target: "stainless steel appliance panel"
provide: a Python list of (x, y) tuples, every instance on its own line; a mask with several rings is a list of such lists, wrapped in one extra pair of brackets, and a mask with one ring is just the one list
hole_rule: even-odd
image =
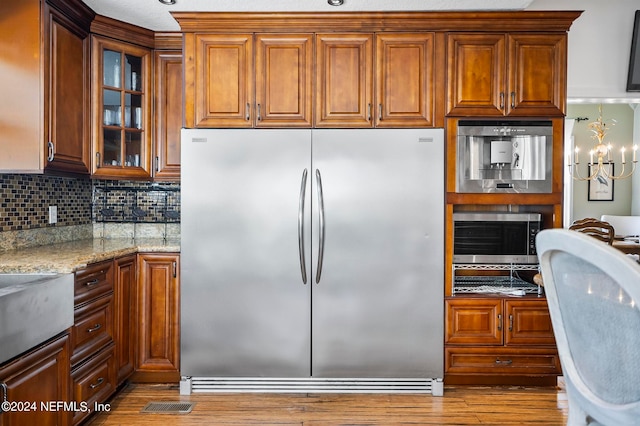
[[(413, 129), (409, 130), (369, 129), (363, 130), (313, 130), (313, 192), (315, 205), (324, 207), (324, 215), (312, 221), (314, 266), (321, 266), (321, 274), (314, 273), (312, 304), (312, 376), (317, 377), (443, 377), (443, 361), (444, 169), (443, 130)], [(320, 183), (323, 201), (318, 200)], [(318, 263), (318, 251), (323, 255)]]
[[(310, 283), (303, 284), (300, 250), (305, 250), (305, 270), (311, 272), (310, 203), (311, 178), (303, 185), (303, 171), (311, 168), (309, 130), (182, 130), (182, 167), (181, 347), (181, 374), (188, 376), (308, 377), (310, 373)], [(301, 220), (307, 221), (304, 229), (298, 226)], [(303, 247), (298, 243), (304, 238)]]

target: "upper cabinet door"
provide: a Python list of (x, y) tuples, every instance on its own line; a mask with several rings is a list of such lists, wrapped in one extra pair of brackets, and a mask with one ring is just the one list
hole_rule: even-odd
[(447, 76), (448, 82), (447, 111), (449, 115), (464, 116), (561, 116), (565, 114), (566, 92), (566, 34), (477, 34), (462, 33), (448, 35), (448, 53)]
[[(185, 92), (186, 100), (185, 111), (186, 127), (252, 127), (253, 117), (252, 99), (254, 90), (253, 81), (253, 34), (200, 34), (192, 35), (185, 36), (185, 65), (186, 79)], [(194, 100), (193, 104), (188, 100)]]
[(180, 132), (183, 122), (183, 107), (184, 103), (182, 86), (183, 82), (182, 51), (155, 51), (155, 77), (154, 104), (155, 150), (154, 180), (180, 180), (181, 150)]
[(377, 127), (420, 126), (434, 126), (435, 67), (434, 38), (434, 33), (410, 34), (382, 34), (376, 36), (376, 104), (375, 111)]
[(507, 109), (510, 115), (540, 115), (563, 116), (566, 111), (566, 70), (567, 38), (566, 34), (546, 34), (542, 35), (526, 34), (513, 34), (508, 37), (509, 55), (509, 99)]
[(493, 116), (504, 115), (505, 107), (505, 34), (474, 34), (462, 33), (449, 35), (447, 45), (447, 77), (448, 81), (447, 112), (451, 115), (474, 115)]
[(316, 57), (316, 98), (315, 123), (316, 127), (373, 127), (372, 99), (373, 91), (373, 34), (317, 34), (316, 39), (317, 52)]
[(258, 34), (256, 38), (256, 65), (255, 69), (256, 87), (255, 110), (255, 127), (311, 127), (312, 119), (313, 36), (309, 34), (296, 35), (292, 34)]
[(47, 22), (49, 39), (48, 50), (50, 91), (48, 101), (48, 134), (45, 138), (47, 157), (45, 169), (85, 174), (90, 174), (90, 153), (89, 132), (90, 126), (89, 113), (90, 109), (89, 76), (90, 64), (89, 66), (90, 48), (88, 34), (54, 9), (49, 7), (50, 16)]

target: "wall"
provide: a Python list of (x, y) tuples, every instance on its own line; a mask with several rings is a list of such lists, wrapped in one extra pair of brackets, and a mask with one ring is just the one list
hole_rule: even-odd
[(613, 1), (593, 0), (534, 0), (526, 10), (584, 10), (583, 14), (573, 23), (568, 36), (568, 99), (615, 99), (628, 101), (640, 98), (640, 92), (626, 92), (626, 86), (635, 11), (640, 9), (640, 2), (636, 0), (617, 0)]
[[(589, 217), (594, 217), (598, 218), (603, 214), (627, 215), (631, 214), (632, 195), (632, 179), (614, 180), (614, 201), (588, 201), (588, 182), (573, 180), (573, 220)], [(605, 136), (605, 141), (613, 144), (612, 156), (615, 174), (619, 174), (622, 169), (620, 149), (623, 145), (627, 148), (627, 171), (630, 163), (630, 156), (629, 149), (633, 143), (634, 109), (626, 104), (602, 104), (602, 115), (605, 122), (609, 119), (617, 120)], [(598, 104), (570, 104), (567, 110), (567, 116), (571, 118), (587, 117), (589, 120), (582, 120), (575, 123), (573, 133), (575, 145), (580, 147), (581, 156), (579, 170), (582, 176), (586, 176), (589, 156), (588, 151), (595, 145), (595, 141), (592, 137), (593, 133), (588, 129), (588, 124), (598, 119)]]

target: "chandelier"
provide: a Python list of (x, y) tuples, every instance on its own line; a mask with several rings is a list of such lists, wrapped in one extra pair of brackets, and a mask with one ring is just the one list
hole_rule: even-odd
[(611, 124), (607, 127), (607, 123), (602, 119), (602, 104), (599, 107), (599, 116), (598, 120), (593, 122), (588, 125), (597, 143), (589, 152), (589, 165), (587, 176), (580, 175), (579, 168), (579, 147), (575, 148), (573, 163), (572, 165), (570, 155), (567, 155), (567, 163), (570, 173), (575, 180), (585, 181), (590, 180), (622, 179), (630, 177), (635, 171), (637, 161), (636, 156), (638, 145), (633, 145), (632, 150), (631, 170), (624, 171), (627, 166), (626, 149), (625, 147), (620, 148), (622, 169), (620, 174), (616, 175), (611, 171), (612, 159), (611, 153), (613, 148), (611, 143), (605, 144), (604, 139), (610, 127), (615, 124), (615, 120), (611, 120)]

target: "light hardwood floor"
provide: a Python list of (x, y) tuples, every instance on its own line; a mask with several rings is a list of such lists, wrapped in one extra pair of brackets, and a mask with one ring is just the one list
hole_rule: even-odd
[[(90, 422), (90, 426), (137, 425), (189, 426), (202, 425), (302, 425), (306, 426), (375, 425), (538, 425), (550, 426), (566, 424), (568, 408), (563, 384), (559, 381), (559, 387), (511, 387), (507, 386), (487, 387), (446, 386), (444, 396), (388, 394), (282, 394), (256, 393), (234, 394), (200, 393), (180, 397), (177, 386), (131, 384), (110, 402), (111, 412), (98, 414)], [(140, 412), (147, 403), (156, 401), (195, 402), (192, 412), (188, 414), (156, 414)]]

